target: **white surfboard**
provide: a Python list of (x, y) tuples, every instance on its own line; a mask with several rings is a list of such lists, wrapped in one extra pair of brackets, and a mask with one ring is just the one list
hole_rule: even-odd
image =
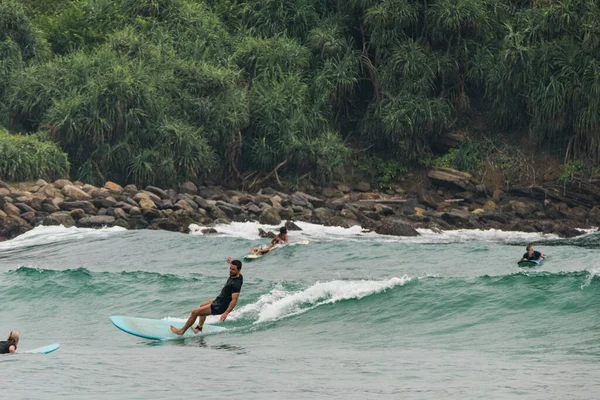
[[(280, 245), (276, 245), (268, 254), (274, 250), (283, 247), (299, 245), (305, 245), (309, 244), (309, 240), (301, 240), (301, 241)], [(260, 258), (264, 256), (264, 254), (249, 254), (244, 257), (245, 259), (250, 260), (256, 259)]]
[(54, 343), (46, 346), (26, 351), (22, 352), (18, 352), (18, 353), (27, 354), (48, 354), (53, 352), (57, 350), (60, 346), (60, 344), (56, 343)]
[(163, 340), (183, 338), (193, 337), (201, 335), (221, 332), (228, 329), (219, 326), (204, 324), (202, 333), (196, 334), (191, 328), (187, 330), (185, 334), (181, 336), (174, 334), (170, 329), (171, 324), (177, 328), (183, 327), (184, 322), (154, 319), (120, 316), (110, 316), (111, 322), (119, 329), (132, 335), (148, 339), (159, 340)]

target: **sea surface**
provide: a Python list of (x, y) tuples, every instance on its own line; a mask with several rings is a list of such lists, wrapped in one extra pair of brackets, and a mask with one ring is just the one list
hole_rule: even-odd
[[(128, 231), (116, 228), (98, 230), (41, 226), (15, 239), (0, 244), (0, 340), (14, 328), (21, 333), (20, 351), (58, 342), (62, 348), (49, 355), (0, 355), (1, 399), (331, 399), (600, 399), (600, 234), (591, 232), (574, 239), (561, 239), (556, 236), (516, 232), (464, 230), (437, 233), (423, 229), (417, 238), (401, 238), (301, 223), (302, 232), (290, 232), (290, 241), (309, 240), (309, 244), (283, 247), (243, 266), (244, 284), (238, 305), (223, 324), (211, 316), (208, 321), (228, 328), (224, 333), (170, 341), (151, 341), (128, 335), (110, 324), (111, 314), (184, 321), (195, 306), (217, 295), (228, 276), (226, 257), (243, 258), (251, 247), (269, 242), (257, 236), (258, 224), (249, 223), (218, 226), (219, 235), (184, 234), (161, 231)], [(519, 268), (516, 264), (529, 242), (549, 257), (537, 268)]]

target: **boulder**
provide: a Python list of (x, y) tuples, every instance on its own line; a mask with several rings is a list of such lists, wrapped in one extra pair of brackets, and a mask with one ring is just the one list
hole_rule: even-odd
[(83, 210), (86, 214), (91, 215), (96, 215), (97, 211), (96, 207), (92, 203), (85, 201), (65, 201), (59, 204), (62, 210), (69, 211), (79, 208)]
[[(142, 210), (156, 209), (156, 205), (153, 201), (148, 198), (143, 198), (139, 200), (139, 204)], [(138, 195), (140, 194), (142, 193), (138, 193)]]
[[(192, 182), (188, 181), (182, 184), (179, 189), (180, 193), (185, 193), (193, 195), (197, 195), (198, 193), (198, 189), (196, 185)], [(201, 196), (204, 197), (206, 196)]]
[(337, 226), (345, 228), (350, 228), (354, 226), (360, 225), (360, 223), (356, 220), (343, 217), (339, 216), (335, 216), (326, 221), (326, 225), (329, 226)]
[(56, 212), (48, 216), (44, 219), (42, 224), (48, 226), (57, 226), (61, 225), (65, 227), (71, 227), (75, 225), (75, 221), (71, 216), (69, 212), (63, 211), (59, 212)]
[(285, 224), (286, 229), (289, 231), (302, 231), (302, 229), (296, 225), (296, 224), (291, 221), (286, 221)]
[(166, 191), (154, 186), (148, 186), (144, 189), (147, 191), (152, 193), (156, 195), (162, 199), (167, 199), (170, 197), (169, 196)]
[(177, 202), (174, 206), (175, 209), (179, 209), (183, 210), (187, 212), (194, 212), (195, 210), (190, 204), (190, 203), (185, 200), (182, 199), (178, 201)]
[(123, 190), (122, 194), (127, 196), (132, 197), (136, 195), (139, 191), (137, 187), (136, 186), (132, 184), (127, 184), (123, 189)]
[(116, 183), (111, 181), (107, 181), (104, 186), (104, 188), (108, 190), (111, 193), (115, 195), (120, 195), (123, 193), (124, 189), (123, 187)]
[(18, 207), (11, 203), (6, 202), (4, 206), (4, 210), (7, 215), (16, 217), (20, 217), (21, 211)]
[(458, 210), (449, 210), (451, 211), (442, 214), (441, 217), (443, 221), (456, 228), (474, 229), (480, 227), (475, 222), (472, 216), (468, 211)]
[(433, 209), (437, 209), (439, 204), (445, 200), (435, 192), (423, 190), (422, 189), (417, 198), (418, 203), (420, 203)]
[(327, 221), (335, 216), (334, 212), (331, 209), (323, 207), (319, 207), (314, 210), (312, 216), (312, 222), (320, 224), (327, 224)]
[(134, 230), (141, 229), (145, 229), (147, 228), (149, 224), (141, 215), (137, 214), (133, 216), (132, 217), (130, 213), (130, 217), (128, 221), (129, 225), (129, 228)]
[(259, 237), (264, 238), (274, 238), (276, 234), (270, 231), (266, 231), (261, 228), (258, 228), (258, 231)]
[(400, 219), (390, 217), (382, 220), (380, 224), (376, 227), (375, 232), (379, 234), (401, 236), (419, 236), (420, 234), (413, 228)]
[(112, 226), (116, 220), (114, 216), (105, 215), (103, 216), (92, 216), (81, 218), (77, 223), (77, 227), (93, 228), (97, 228), (107, 226)]
[(332, 188), (324, 188), (323, 190), (322, 188), (322, 193), (325, 197), (330, 198), (336, 198), (342, 196), (342, 192), (339, 191), (339, 190)]
[(360, 192), (369, 192), (371, 189), (370, 184), (366, 182), (362, 181), (355, 185), (354, 190)]
[(212, 228), (203, 228), (202, 230), (201, 228), (201, 233), (204, 235), (218, 234), (218, 231), (216, 229)]
[(35, 211), (33, 208), (28, 205), (24, 203), (15, 203), (14, 205), (17, 207), (21, 210), (21, 213), (33, 212)]
[(85, 200), (90, 200), (91, 196), (87, 193), (73, 185), (69, 185), (67, 184), (62, 188), (62, 192), (65, 197), (74, 200), (78, 201)]
[(460, 171), (448, 168), (431, 169), (428, 174), (428, 178), (432, 181), (433, 184), (454, 189), (461, 189), (464, 191), (470, 191), (473, 186), (472, 181), (472, 177), (470, 174)]
[(0, 216), (0, 240), (4, 240), (11, 239), (32, 229), (32, 227), (23, 219), (17, 216), (9, 215), (5, 216)]
[(281, 223), (281, 219), (279, 214), (277, 210), (274, 208), (265, 208), (260, 214), (258, 219), (261, 224), (272, 225), (278, 225)]
[(54, 182), (54, 187), (60, 190), (62, 190), (65, 186), (70, 185), (72, 185), (72, 182), (68, 180), (64, 179), (59, 179)]
[(78, 208), (71, 210), (70, 215), (76, 221), (86, 216), (84, 211), (82, 209)]
[(93, 200), (93, 204), (98, 208), (106, 208), (113, 207), (117, 202), (114, 198), (109, 196), (110, 197), (102, 198), (96, 198)]

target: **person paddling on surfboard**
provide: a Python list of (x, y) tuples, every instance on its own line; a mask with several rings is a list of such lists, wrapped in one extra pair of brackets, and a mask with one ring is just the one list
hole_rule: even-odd
[(201, 304), (198, 308), (193, 310), (190, 316), (182, 328), (178, 329), (171, 325), (170, 328), (172, 332), (178, 335), (183, 335), (194, 323), (196, 318), (200, 318), (198, 325), (192, 328), (196, 334), (201, 332), (205, 321), (208, 315), (221, 315), (220, 320), (221, 322), (225, 321), (228, 315), (236, 306), (243, 283), (243, 277), (241, 274), (242, 262), (238, 260), (234, 260), (230, 257), (226, 260), (229, 264), (229, 277), (219, 296), (214, 299), (209, 300)]
[(289, 237), (288, 239), (287, 228), (281, 226), (279, 234), (274, 236), (269, 245), (265, 248), (252, 248), (250, 254), (255, 255), (262, 255), (267, 253), (274, 248), (278, 244), (288, 243)]
[(539, 260), (541, 257), (542, 259), (546, 257), (545, 254), (538, 251), (535, 251), (532, 244), (529, 244), (526, 248), (527, 252), (525, 253), (520, 261), (535, 260)]
[(19, 343), (19, 333), (16, 331), (11, 331), (9, 334), (8, 340), (6, 341), (0, 341), (0, 354), (14, 353), (16, 351), (18, 343)]

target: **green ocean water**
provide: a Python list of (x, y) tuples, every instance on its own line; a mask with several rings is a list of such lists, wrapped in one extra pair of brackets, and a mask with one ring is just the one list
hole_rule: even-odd
[[(12, 241), (0, 243), (0, 336), (15, 328), (21, 332), (20, 351), (58, 342), (62, 348), (49, 355), (0, 355), (0, 370), (5, 378), (1, 398), (26, 399), (157, 399), (186, 397), (264, 399), (376, 399), (380, 398), (433, 399), (591, 399), (600, 396), (600, 284), (599, 235), (593, 232), (575, 240), (515, 232), (484, 231), (424, 232), (420, 238), (394, 238), (302, 223), (303, 232), (291, 232), (291, 241), (309, 239), (309, 245), (283, 247), (258, 260), (243, 263), (244, 285), (238, 305), (224, 324), (226, 333), (175, 341), (151, 341), (128, 335), (111, 326), (110, 314), (182, 320), (202, 302), (218, 294), (228, 275), (227, 256), (240, 258), (266, 240), (257, 238), (255, 224), (236, 224), (216, 228), (223, 234), (214, 237), (155, 231), (95, 230), (42, 226)], [(529, 241), (550, 257), (538, 268), (520, 269), (516, 264)]]

